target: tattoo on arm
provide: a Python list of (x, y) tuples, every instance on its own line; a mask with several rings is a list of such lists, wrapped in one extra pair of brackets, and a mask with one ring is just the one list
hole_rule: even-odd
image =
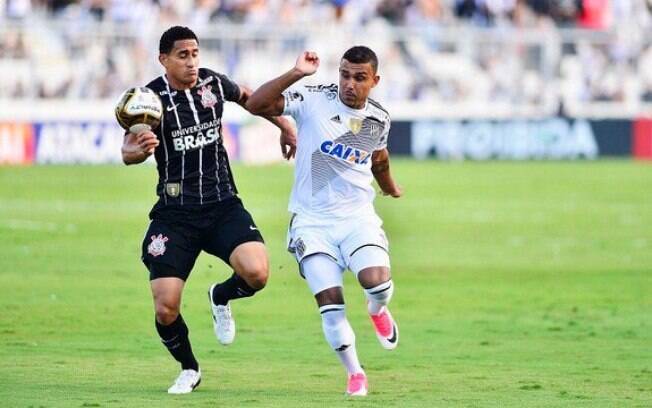
[(376, 174), (384, 172), (388, 170), (389, 168), (389, 162), (388, 160), (384, 160), (382, 161), (373, 163), (371, 167), (371, 169), (372, 173)]

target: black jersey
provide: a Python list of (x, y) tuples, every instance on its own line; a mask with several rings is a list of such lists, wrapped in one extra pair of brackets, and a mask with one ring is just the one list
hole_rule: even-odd
[(185, 90), (176, 90), (171, 87), (166, 76), (161, 76), (150, 82), (147, 86), (159, 95), (163, 106), (163, 115), (160, 125), (153, 131), (161, 142), (154, 152), (159, 176), (157, 192), (160, 198), (158, 206), (194, 206), (215, 203), (235, 196), (237, 192), (226, 151), (222, 139), (222, 118), (224, 102), (229, 101), (237, 102), (240, 98), (240, 89), (236, 84), (224, 75), (201, 67), (198, 72), (198, 82), (193, 88)]

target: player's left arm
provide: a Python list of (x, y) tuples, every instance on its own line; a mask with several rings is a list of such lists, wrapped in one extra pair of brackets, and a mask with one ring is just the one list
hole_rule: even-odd
[(371, 163), (371, 171), (383, 194), (384, 195), (388, 195), (398, 199), (402, 194), (402, 190), (400, 186), (396, 184), (390, 172), (389, 157), (389, 151), (384, 147), (383, 149), (377, 150), (372, 153)]
[[(296, 130), (289, 120), (281, 116), (274, 116), (260, 115), (280, 129), (281, 133), (280, 138), (280, 143), (283, 156), (288, 160), (295, 156), (297, 139)], [(248, 109), (247, 108), (246, 104), (253, 92), (250, 88), (240, 85), (238, 85), (240, 89), (240, 97), (237, 103), (250, 113), (255, 114)]]

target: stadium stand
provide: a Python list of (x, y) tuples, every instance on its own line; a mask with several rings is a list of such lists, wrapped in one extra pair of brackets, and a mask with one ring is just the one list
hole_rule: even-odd
[(114, 99), (125, 87), (141, 84), (161, 71), (156, 59), (157, 41), (163, 27), (178, 23), (190, 25), (201, 35), (203, 65), (218, 68), (242, 83), (254, 87), (292, 64), (299, 50), (314, 49), (321, 54), (323, 67), (313, 81), (331, 81), (344, 45), (363, 42), (378, 51), (383, 79), (375, 95), (399, 113), (428, 116), (546, 116), (561, 114), (572, 116), (631, 116), (645, 110), (652, 101), (652, 39), (647, 35), (652, 27), (652, 0), (413, 0), (343, 0), (321, 1), (291, 0), (144, 0), (136, 1), (114, 0), (52, 1), (0, 0), (0, 99), (25, 100), (101, 100)]

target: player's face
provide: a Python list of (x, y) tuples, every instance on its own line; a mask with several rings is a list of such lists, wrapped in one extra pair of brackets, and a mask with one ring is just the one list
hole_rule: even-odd
[(193, 39), (176, 40), (173, 47), (169, 54), (160, 54), (159, 59), (161, 63), (165, 68), (168, 79), (173, 87), (177, 89), (185, 89), (190, 88), (196, 84), (198, 76), (199, 62), (199, 49), (197, 41)]
[(342, 58), (339, 70), (339, 88), (340, 98), (345, 105), (357, 109), (363, 108), (371, 89), (375, 87), (379, 81), (379, 77), (374, 71), (371, 63), (354, 63)]

